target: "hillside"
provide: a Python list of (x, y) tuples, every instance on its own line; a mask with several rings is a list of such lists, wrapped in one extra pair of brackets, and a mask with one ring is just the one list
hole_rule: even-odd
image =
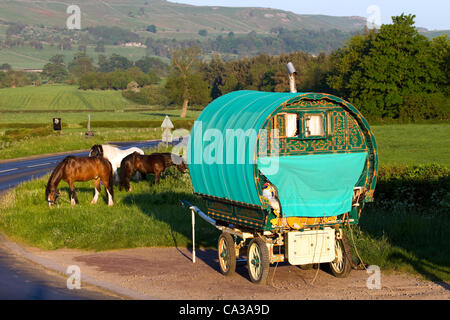
[[(320, 15), (301, 15), (281, 10), (261, 8), (239, 8), (225, 7), (195, 6), (160, 0), (78, 0), (77, 3), (81, 10), (81, 24), (82, 28), (101, 25), (116, 26), (136, 31), (144, 31), (147, 25), (152, 24), (158, 28), (158, 33), (169, 34), (197, 34), (200, 29), (205, 29), (211, 34), (227, 33), (231, 31), (235, 33), (247, 33), (253, 31), (260, 33), (268, 33), (272, 28), (281, 27), (291, 29), (325, 30), (336, 29), (344, 31), (352, 31), (361, 30), (365, 24), (365, 19), (361, 17), (339, 17)], [(12, 0), (0, 2), (0, 19), (10, 22), (19, 22), (24, 24), (49, 25), (61, 27), (65, 27), (67, 17), (66, 8), (74, 2), (69, 0), (60, 0), (56, 1), (48, 0)]]

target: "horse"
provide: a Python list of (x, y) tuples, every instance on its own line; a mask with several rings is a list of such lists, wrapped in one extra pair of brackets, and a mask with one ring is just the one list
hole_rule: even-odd
[(102, 157), (84, 157), (66, 156), (55, 168), (50, 176), (46, 187), (45, 196), (50, 208), (56, 201), (60, 194), (57, 188), (60, 181), (63, 180), (68, 183), (70, 191), (69, 193), (72, 206), (79, 202), (74, 187), (74, 182), (94, 180), (95, 193), (91, 203), (94, 204), (97, 202), (101, 189), (101, 181), (105, 186), (108, 199), (108, 206), (113, 206), (113, 181), (112, 166), (108, 160)]
[(186, 167), (182, 158), (182, 157), (169, 153), (154, 153), (150, 155), (141, 155), (135, 152), (123, 158), (120, 168), (120, 176), (119, 191), (124, 187), (127, 191), (131, 191), (130, 183), (130, 177), (134, 171), (139, 171), (144, 178), (146, 174), (155, 174), (155, 183), (159, 183), (161, 173), (170, 166), (176, 166), (181, 173), (185, 173)]
[(111, 164), (113, 169), (114, 181), (119, 183), (119, 177), (117, 171), (120, 167), (122, 159), (133, 152), (138, 152), (139, 154), (144, 155), (144, 153), (142, 149), (134, 147), (128, 149), (122, 150), (116, 147), (109, 145), (95, 145), (91, 147), (89, 154), (90, 157), (101, 156), (107, 159)]

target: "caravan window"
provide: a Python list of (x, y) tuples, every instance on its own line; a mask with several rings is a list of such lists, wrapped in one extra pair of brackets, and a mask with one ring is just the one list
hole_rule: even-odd
[(305, 137), (319, 136), (323, 136), (325, 135), (324, 124), (324, 114), (320, 113), (315, 113), (313, 114), (306, 114), (304, 115), (305, 129)]
[(297, 137), (298, 135), (298, 114), (286, 114), (285, 118), (286, 120), (286, 137)]

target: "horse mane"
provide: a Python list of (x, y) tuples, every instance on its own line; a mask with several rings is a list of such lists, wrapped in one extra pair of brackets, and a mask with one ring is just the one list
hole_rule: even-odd
[(102, 145), (95, 144), (97, 145), (93, 145), (90, 150), (89, 156), (92, 156), (92, 153), (95, 152), (96, 156), (103, 156), (104, 152), (103, 147)]
[(58, 184), (59, 182), (62, 178), (63, 169), (67, 163), (68, 159), (74, 158), (73, 156), (69, 156), (65, 158), (55, 167), (55, 168), (51, 174), (47, 183), (46, 188), (45, 195), (47, 200), (50, 191), (50, 187)]

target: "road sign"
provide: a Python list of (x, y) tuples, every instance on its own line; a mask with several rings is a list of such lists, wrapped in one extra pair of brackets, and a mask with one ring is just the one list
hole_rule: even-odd
[(60, 131), (62, 129), (61, 118), (53, 118), (53, 128), (54, 130), (58, 130)]
[(162, 142), (164, 142), (169, 143), (167, 142), (172, 142), (173, 136), (170, 130), (170, 129), (167, 128), (166, 130), (165, 128), (162, 134)]
[(168, 129), (173, 129), (174, 127), (174, 126), (169, 117), (169, 116), (166, 115), (166, 116), (161, 126), (161, 128)]
[(167, 114), (161, 126), (164, 130), (162, 134), (162, 142), (166, 142), (166, 144), (170, 142), (172, 142), (173, 137), (171, 131), (174, 127), (174, 126)]

